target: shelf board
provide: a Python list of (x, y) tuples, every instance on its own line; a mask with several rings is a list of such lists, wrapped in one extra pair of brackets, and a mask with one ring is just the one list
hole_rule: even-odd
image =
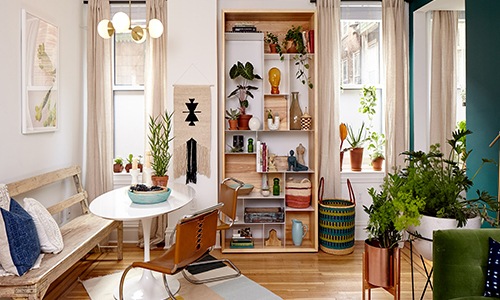
[(315, 209), (311, 206), (307, 207), (309, 208), (297, 208), (285, 207), (285, 212), (308, 212), (315, 211)]
[(272, 195), (272, 194), (268, 196), (264, 196), (259, 192), (254, 191), (246, 195), (240, 195), (239, 194), (238, 199), (244, 200), (242, 199), (261, 199), (265, 200), (272, 199), (283, 200), (285, 197), (284, 193), (277, 196)]
[(262, 32), (225, 32), (225, 37), (226, 41), (263, 41), (264, 35)]
[(234, 155), (254, 155), (257, 153), (253, 152), (249, 153), (250, 152), (225, 152), (225, 154)]

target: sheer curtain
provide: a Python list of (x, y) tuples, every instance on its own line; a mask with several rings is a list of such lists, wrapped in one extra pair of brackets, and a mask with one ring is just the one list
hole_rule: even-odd
[(339, 115), (340, 85), (340, 0), (317, 0), (317, 8), (319, 33), (318, 40), (318, 79), (317, 81), (319, 110), (318, 110), (320, 134), (319, 132), (320, 169), (318, 174), (325, 179), (325, 197), (341, 197), (340, 178), (340, 152)]
[(409, 130), (408, 87), (408, 49), (407, 22), (406, 18), (408, 14), (405, 10), (405, 4), (404, 0), (382, 0), (382, 23), (383, 45), (383, 57), (386, 68), (386, 101), (385, 105), (386, 117), (386, 170), (391, 171), (393, 167), (403, 165), (404, 161), (403, 157), (399, 155), (403, 151), (408, 150), (409, 140), (408, 134)]
[[(164, 113), (166, 105), (167, 85), (166, 77), (167, 71), (167, 30), (166, 26), (167, 22), (167, 1), (163, 0), (146, 0), (146, 20), (150, 20), (154, 18), (159, 19), (162, 23), (164, 27), (163, 34), (158, 38), (147, 38), (145, 68), (145, 95), (146, 119), (149, 123), (149, 116), (155, 117)], [(151, 226), (150, 245), (153, 246), (163, 242), (165, 238), (165, 231), (168, 225), (168, 219), (166, 213), (164, 215), (154, 218)], [(143, 247), (144, 242), (142, 230), (142, 223), (140, 223), (138, 232), (139, 238), (139, 246)], [(149, 134), (149, 126), (146, 126), (146, 146), (145, 149), (149, 149), (147, 138)]]
[(100, 20), (105, 19), (110, 19), (110, 9), (108, 0), (89, 0), (87, 39), (87, 118), (86, 181), (88, 195), (91, 200), (97, 196), (112, 189), (113, 187), (113, 175), (111, 167), (113, 163), (113, 128), (112, 123), (113, 117), (112, 100), (111, 53), (110, 40), (104, 40), (98, 35), (97, 26)]
[(458, 14), (454, 11), (434, 11), (432, 23), (432, 43), (431, 66), (430, 130), (430, 144), (440, 143), (441, 147), (441, 151), (448, 152), (451, 146), (447, 145), (447, 139), (451, 137), (451, 133), (456, 127), (456, 61), (457, 45), (458, 23)]

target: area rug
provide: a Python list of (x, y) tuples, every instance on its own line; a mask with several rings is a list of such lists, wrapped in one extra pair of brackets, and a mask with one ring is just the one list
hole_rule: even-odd
[[(200, 299), (207, 300), (231, 299), (246, 300), (267, 300), (282, 299), (270, 291), (243, 275), (236, 278), (210, 283), (198, 285), (192, 284), (185, 280), (180, 272), (174, 276), (180, 281), (181, 287), (180, 292), (177, 294), (186, 300), (196, 300)], [(82, 283), (91, 300), (110, 300), (114, 299), (113, 294), (114, 290), (119, 284), (121, 272), (94, 278), (83, 281)], [(215, 276), (219, 276), (234, 273), (232, 269), (228, 267), (223, 267), (194, 275), (199, 279), (202, 279)], [(127, 275), (127, 280), (142, 275), (141, 269), (133, 269)], [(156, 273), (155, 276), (161, 276)]]

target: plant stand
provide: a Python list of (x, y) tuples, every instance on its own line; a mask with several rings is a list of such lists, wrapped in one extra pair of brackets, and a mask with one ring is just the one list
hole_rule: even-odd
[(384, 287), (373, 285), (368, 282), (368, 271), (367, 254), (366, 250), (363, 254), (363, 292), (362, 299), (365, 300), (366, 295), (366, 291), (368, 291), (368, 300), (372, 299), (371, 298), (371, 290), (375, 288), (383, 288), (392, 295), (393, 295), (395, 300), (400, 300), (400, 273), (401, 269), (400, 258), (400, 250), (397, 246), (394, 251), (392, 263), (393, 273), (394, 271), (393, 284), (388, 287)]

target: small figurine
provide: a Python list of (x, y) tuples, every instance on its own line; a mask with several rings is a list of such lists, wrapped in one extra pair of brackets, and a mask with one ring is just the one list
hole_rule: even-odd
[(276, 155), (274, 154), (270, 154), (269, 158), (268, 167), (268, 171), (270, 172), (274, 172), (278, 171), (276, 166), (275, 163), (275, 159)]
[(301, 164), (297, 162), (297, 158), (294, 155), (294, 151), (292, 150), (290, 150), (290, 155), (287, 160), (288, 160), (288, 171), (292, 171), (290, 170), (297, 171), (307, 171), (308, 169), (308, 167)]
[(300, 143), (298, 147), (296, 149), (297, 156), (297, 160), (299, 164), (305, 165), (304, 156), (305, 150), (306, 150), (304, 146)]

